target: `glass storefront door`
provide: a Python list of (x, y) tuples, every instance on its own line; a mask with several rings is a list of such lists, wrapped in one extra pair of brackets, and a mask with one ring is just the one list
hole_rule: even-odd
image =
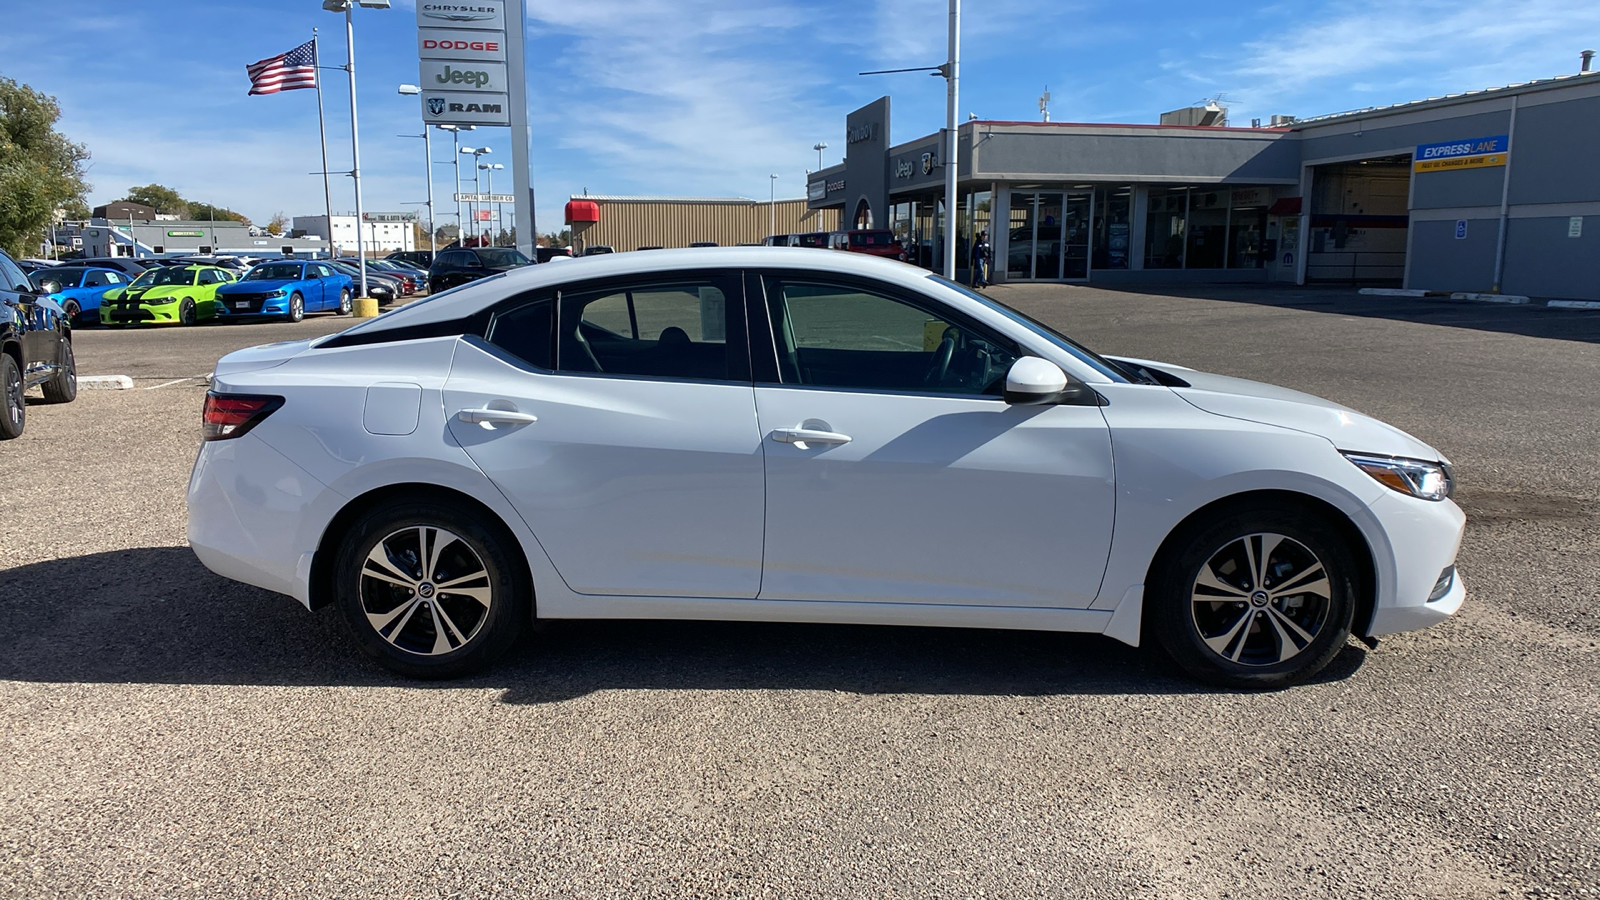
[(1008, 280), (1087, 280), (1089, 270), (1092, 193), (1014, 191), (1011, 196), (1010, 225), (1008, 236), (1007, 270)]

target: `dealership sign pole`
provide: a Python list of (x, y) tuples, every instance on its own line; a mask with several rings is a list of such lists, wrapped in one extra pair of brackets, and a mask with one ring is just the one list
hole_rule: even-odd
[(524, 40), (524, 0), (417, 0), (419, 71), (425, 123), (482, 126), (507, 126), (511, 129), (514, 221), (518, 248), (533, 256), (532, 209), (529, 185), (529, 161)]

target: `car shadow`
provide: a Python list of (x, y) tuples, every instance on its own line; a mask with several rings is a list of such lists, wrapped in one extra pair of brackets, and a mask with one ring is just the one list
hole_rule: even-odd
[[(0, 657), (0, 679), (46, 683), (130, 683), (219, 685), (475, 687), (501, 689), (503, 703), (553, 704), (607, 690), (823, 690), (862, 694), (949, 694), (1035, 696), (1086, 694), (1205, 694), (1218, 692), (1187, 679), (1160, 653), (1132, 648), (1102, 636), (993, 630), (793, 624), (592, 620), (547, 622), (487, 672), (451, 682), (419, 682), (396, 677), (361, 655), (335, 609), (309, 613), (287, 597), (229, 581), (206, 570), (187, 547), (156, 547), (70, 557), (17, 567), (7, 571), (7, 598), (0, 606), (0, 631), (9, 646)], [(1351, 642), (1315, 682), (1346, 680), (1364, 664), (1366, 651)]]

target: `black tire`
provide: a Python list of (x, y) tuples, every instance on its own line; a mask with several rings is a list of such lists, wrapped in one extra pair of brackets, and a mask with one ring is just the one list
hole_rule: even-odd
[(289, 301), (288, 316), (288, 321), (297, 323), (303, 320), (305, 313), (303, 296), (297, 292), (292, 294)]
[(69, 322), (76, 324), (82, 309), (76, 301), (70, 300), (63, 306), (63, 311), (65, 316)]
[(351, 314), (352, 310), (352, 302), (350, 293), (348, 289), (341, 289), (337, 311), (337, 315), (342, 316), (347, 316)]
[(0, 351), (0, 440), (7, 440), (19, 437), (24, 431), (26, 419), (26, 404), (20, 368), (15, 359), (8, 353)]
[(59, 343), (58, 362), (61, 366), (53, 377), (41, 385), (45, 402), (54, 404), (71, 402), (75, 399), (77, 391), (77, 380), (75, 364), (75, 356), (70, 338), (62, 336)]
[(182, 326), (193, 326), (198, 324), (198, 316), (196, 304), (192, 299), (186, 298), (180, 303), (179, 316), (179, 321)]
[(1149, 629), (1180, 667), (1199, 680), (1222, 687), (1265, 690), (1282, 688), (1312, 678), (1340, 652), (1349, 638), (1356, 593), (1356, 562), (1344, 537), (1331, 523), (1295, 507), (1262, 505), (1228, 511), (1221, 518), (1186, 529), (1171, 540), (1152, 569), (1147, 604)]
[[(437, 679), (457, 677), (487, 667), (517, 640), (529, 618), (532, 589), (515, 539), (500, 524), (441, 501), (394, 500), (369, 510), (353, 523), (337, 553), (334, 570), (336, 600), (361, 650), (394, 672), (414, 678)], [(368, 556), (375, 553), (386, 562), (390, 573), (403, 574), (411, 587), (392, 577), (370, 577), (367, 572), (384, 570)], [(433, 584), (453, 582), (477, 597), (435, 588)], [(432, 573), (425, 568), (434, 555), (439, 559)], [(440, 531), (455, 539), (441, 541)], [(368, 616), (388, 617), (377, 622)]]

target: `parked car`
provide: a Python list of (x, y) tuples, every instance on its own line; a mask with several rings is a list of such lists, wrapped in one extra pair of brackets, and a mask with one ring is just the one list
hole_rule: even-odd
[(532, 264), (528, 258), (515, 248), (464, 248), (440, 252), (429, 271), (429, 292), (436, 293), (480, 278)]
[(30, 275), (35, 271), (41, 269), (54, 267), (61, 264), (59, 261), (34, 258), (23, 258), (14, 260), (19, 268), (26, 274)]
[(477, 669), (505, 650), (533, 618), (630, 617), (928, 625), (1100, 632), (1133, 645), (1148, 637), (1195, 677), (1235, 688), (1278, 688), (1313, 676), (1356, 636), (1369, 638), (1438, 624), (1460, 607), (1466, 590), (1453, 568), (1464, 525), (1449, 462), (1422, 441), (1358, 412), (1303, 393), (1155, 362), (1103, 357), (1016, 311), (922, 270), (864, 254), (730, 248), (617, 255), (581, 265), (531, 267), (390, 313), (327, 338), (247, 349), (220, 359), (203, 414), (205, 437), (188, 491), (189, 544), (212, 571), (320, 606), (337, 605), (364, 651), (400, 673), (437, 678)]
[(89, 257), (72, 261), (73, 265), (88, 267), (107, 268), (119, 271), (135, 279), (149, 269), (163, 264), (161, 260), (152, 258), (114, 257)]
[(420, 277), (416, 271), (407, 266), (382, 260), (369, 260), (367, 264), (370, 270), (375, 270), (383, 274), (392, 275), (401, 281), (404, 294), (409, 296), (415, 293), (421, 284), (425, 282), (425, 276)]
[(29, 275), (30, 282), (39, 291), (50, 295), (60, 304), (71, 322), (76, 325), (99, 324), (99, 309), (102, 299), (108, 291), (128, 285), (133, 279), (118, 270), (71, 265), (63, 265), (40, 269)]
[(431, 250), (415, 250), (411, 251), (393, 251), (384, 258), (391, 261), (403, 261), (414, 265), (424, 271), (431, 266), (435, 253)]
[(792, 246), (796, 246), (812, 248), (827, 248), (830, 233), (825, 231), (818, 232), (802, 233), (792, 235)]
[(611, 245), (598, 244), (584, 247), (583, 256), (592, 256), (610, 254), (616, 252)]
[[(404, 291), (400, 278), (369, 267), (366, 271), (367, 297), (377, 300), (380, 306), (386, 306), (403, 297)], [(348, 258), (321, 261), (337, 271), (351, 277), (353, 290), (358, 295), (361, 291), (361, 269)]]
[(535, 247), (536, 259), (538, 263), (544, 263), (555, 257), (564, 257), (571, 258), (573, 255), (571, 249), (567, 247)]
[(242, 279), (217, 290), (217, 316), (223, 322), (238, 322), (252, 319), (283, 318), (291, 322), (300, 322), (307, 312), (333, 312), (340, 316), (351, 313), (354, 290), (350, 276), (338, 271), (325, 262), (284, 259), (259, 263), (248, 271)]
[(24, 432), (27, 412), (25, 390), (40, 385), (46, 403), (66, 403), (76, 398), (77, 383), (70, 321), (57, 301), (37, 290), (10, 255), (0, 250), (0, 440), (15, 439)]
[(691, 248), (706, 248), (719, 246), (717, 242), (709, 241), (692, 241), (687, 246)]
[(904, 262), (909, 258), (906, 251), (890, 229), (858, 229), (830, 233), (828, 246), (833, 249), (861, 253), (893, 259)]
[(790, 234), (776, 234), (765, 237), (760, 244), (763, 246), (779, 246), (783, 247), (792, 246), (794, 235)]
[(118, 328), (128, 324), (177, 324), (193, 326), (216, 315), (216, 295), (219, 288), (234, 281), (234, 274), (220, 267), (191, 265), (161, 267), (148, 270), (126, 286), (106, 291), (100, 306), (100, 322)]

